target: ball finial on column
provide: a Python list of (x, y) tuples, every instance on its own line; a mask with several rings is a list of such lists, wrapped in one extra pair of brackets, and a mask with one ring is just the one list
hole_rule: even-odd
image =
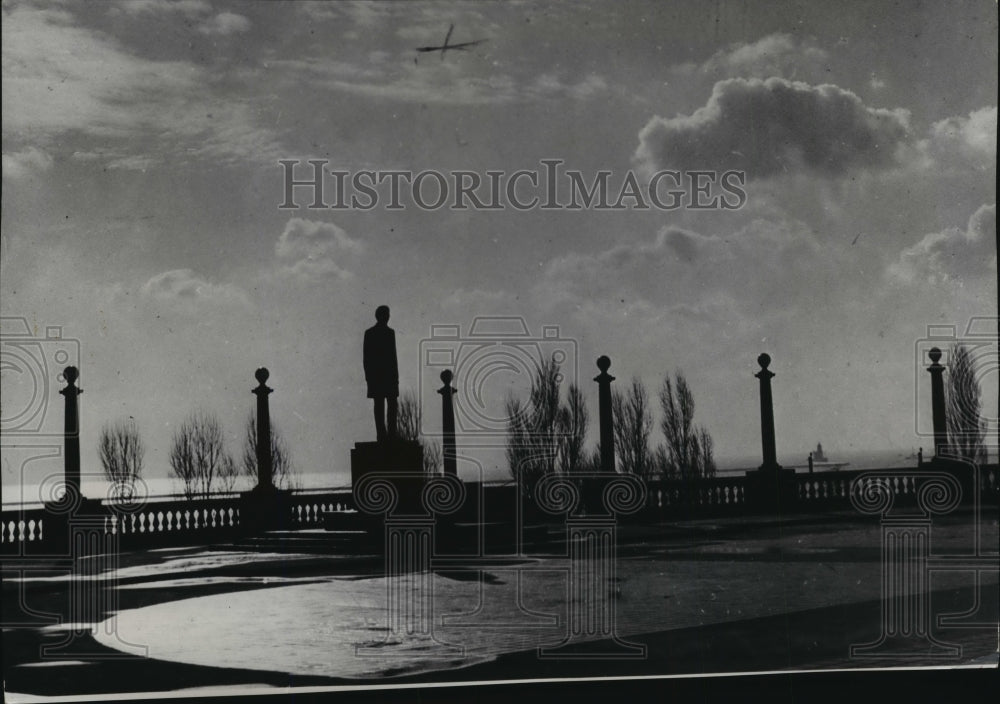
[(261, 384), (265, 384), (269, 377), (269, 372), (267, 368), (261, 367), (256, 370), (255, 375), (256, 380)]
[(448, 369), (444, 369), (440, 374), (440, 378), (442, 382), (446, 385), (450, 385), (453, 378), (453, 372)]
[(598, 358), (596, 362), (597, 366), (602, 373), (606, 373), (610, 367), (611, 361), (609, 357), (605, 355), (603, 355)]
[(77, 379), (79, 375), (78, 368), (74, 366), (68, 366), (64, 369), (63, 376), (67, 383), (72, 385)]
[(767, 369), (771, 362), (771, 357), (767, 353), (763, 353), (758, 356), (757, 360), (762, 369)]
[(932, 362), (932, 363), (937, 364), (940, 360), (942, 356), (942, 353), (940, 349), (936, 347), (934, 347), (929, 350), (928, 355)]

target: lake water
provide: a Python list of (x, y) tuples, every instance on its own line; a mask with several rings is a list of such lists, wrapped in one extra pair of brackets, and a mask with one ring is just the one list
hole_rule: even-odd
[[(860, 451), (841, 453), (831, 449), (824, 450), (830, 462), (849, 462), (842, 470), (877, 469), (896, 467), (916, 467), (915, 447), (912, 452), (897, 450)], [(3, 506), (39, 505), (49, 495), (51, 487), (47, 485), (18, 485), (5, 482), (3, 488)], [(296, 486), (303, 489), (351, 488), (345, 474), (324, 473), (303, 473), (296, 475)], [(165, 476), (153, 476), (144, 479), (139, 493), (149, 496), (164, 496), (182, 493), (182, 487), (178, 480)], [(757, 468), (762, 459), (757, 454), (740, 457), (721, 458), (717, 461), (719, 476), (733, 476)], [(84, 478), (82, 485), (84, 495), (91, 498), (105, 498), (109, 495), (110, 484), (102, 479)], [(801, 457), (779, 456), (779, 463), (786, 467), (793, 467), (799, 472), (807, 472), (807, 451)], [(501, 469), (496, 468), (485, 475), (486, 481), (500, 481), (510, 479), (509, 474)], [(233, 491), (244, 491), (251, 488), (250, 481), (242, 478)], [(996, 462), (995, 453), (991, 453), (990, 461)], [(925, 455), (928, 459), (932, 453), (928, 450)]]

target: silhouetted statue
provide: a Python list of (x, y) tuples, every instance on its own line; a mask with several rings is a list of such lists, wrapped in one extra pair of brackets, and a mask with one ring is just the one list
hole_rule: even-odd
[[(394, 331), (387, 325), (390, 315), (389, 306), (382, 305), (377, 308), (375, 314), (377, 324), (365, 331), (363, 358), (368, 398), (374, 399), (374, 409), (377, 437), (378, 442), (396, 437), (398, 404), (397, 405), (399, 375)], [(388, 405), (388, 415), (386, 418), (386, 405)]]

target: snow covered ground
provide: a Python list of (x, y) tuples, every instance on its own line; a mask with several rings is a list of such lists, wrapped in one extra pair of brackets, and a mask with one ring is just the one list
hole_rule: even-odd
[[(97, 640), (112, 648), (119, 641), (147, 646), (151, 658), (202, 665), (364, 679), (456, 668), (490, 660), (502, 654), (558, 645), (567, 633), (567, 606), (575, 599), (568, 587), (568, 561), (557, 557), (528, 560), (519, 565), (500, 563), (476, 569), (445, 568), (429, 577), (433, 608), (434, 637), (387, 633), (387, 582), (384, 577), (333, 575), (305, 578), (245, 577), (237, 579), (275, 586), (168, 602), (118, 613), (115, 633), (97, 628)], [(641, 634), (786, 613), (880, 598), (881, 565), (876, 553), (844, 549), (862, 547), (877, 549), (877, 530), (866, 527), (808, 535), (800, 531), (785, 538), (653, 545), (617, 560), (620, 595), (614, 598), (619, 636), (641, 643)], [(186, 555), (171, 570), (161, 565), (147, 575), (165, 578), (133, 586), (145, 589), (182, 581), (184, 568), (200, 562)], [(936, 576), (933, 588), (965, 584), (969, 575)], [(405, 587), (416, 590), (419, 580), (410, 575)], [(878, 623), (872, 623), (872, 637), (878, 634)]]

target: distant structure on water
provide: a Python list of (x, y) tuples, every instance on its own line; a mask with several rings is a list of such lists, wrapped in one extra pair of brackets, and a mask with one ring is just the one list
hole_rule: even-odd
[(816, 468), (820, 468), (831, 471), (839, 470), (841, 467), (851, 464), (848, 462), (831, 462), (824, 453), (821, 443), (817, 443), (815, 451), (809, 454), (808, 463), (808, 469), (811, 473)]

